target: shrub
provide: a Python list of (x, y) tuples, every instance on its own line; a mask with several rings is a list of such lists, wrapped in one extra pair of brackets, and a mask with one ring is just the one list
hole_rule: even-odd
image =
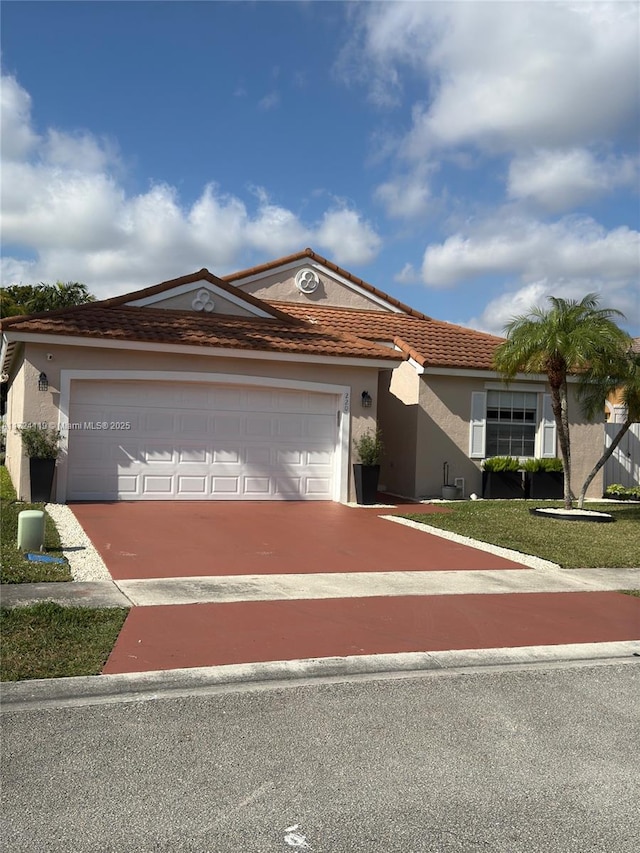
[(633, 487), (627, 488), (620, 484), (613, 484), (605, 489), (605, 497), (618, 500), (640, 500), (640, 487)]
[(17, 430), (21, 436), (23, 446), (26, 456), (30, 458), (49, 459), (56, 459), (60, 451), (59, 443), (61, 438), (60, 430), (35, 424), (27, 424), (21, 427), (17, 427)]
[(503, 457), (495, 456), (484, 460), (482, 464), (483, 470), (489, 472), (517, 472), (520, 468), (520, 460), (514, 457), (506, 456)]
[(384, 449), (380, 430), (377, 428), (374, 430), (369, 430), (352, 442), (362, 464), (368, 466), (378, 465)]
[(521, 465), (521, 469), (526, 472), (531, 473), (539, 473), (545, 471), (546, 469), (544, 464), (546, 460), (539, 458), (529, 458)]

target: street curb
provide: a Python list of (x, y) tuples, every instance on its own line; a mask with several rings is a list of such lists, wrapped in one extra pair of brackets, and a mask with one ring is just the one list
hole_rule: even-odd
[(46, 679), (3, 683), (0, 711), (4, 713), (46, 708), (142, 701), (190, 695), (205, 690), (255, 688), (276, 682), (284, 688), (320, 680), (347, 680), (360, 677), (380, 677), (427, 674), (489, 671), (494, 667), (525, 667), (543, 664), (616, 663), (640, 663), (640, 641), (621, 641), (615, 642), (509, 648), (405, 653), (276, 661), (171, 670), (53, 679)]

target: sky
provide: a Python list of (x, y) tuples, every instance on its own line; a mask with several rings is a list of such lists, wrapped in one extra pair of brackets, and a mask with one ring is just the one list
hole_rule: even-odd
[(2, 5), (2, 285), (81, 280), (99, 299), (144, 287), (206, 267), (218, 276), (311, 248), (371, 284), (432, 317), (499, 334), (509, 320), (554, 296), (577, 299), (592, 291), (627, 317), (620, 325), (640, 336), (640, 4), (630, 2), (364, 2), (37, 2), (5, 0)]

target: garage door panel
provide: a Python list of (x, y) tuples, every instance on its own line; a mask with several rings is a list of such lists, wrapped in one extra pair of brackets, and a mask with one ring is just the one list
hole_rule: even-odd
[(178, 495), (189, 495), (195, 498), (199, 496), (203, 497), (207, 495), (207, 486), (208, 478), (205, 476), (198, 476), (178, 475)]
[(306, 493), (308, 496), (312, 496), (325, 494), (330, 486), (330, 477), (308, 477), (306, 481)]
[(239, 495), (241, 494), (240, 485), (241, 477), (217, 477), (215, 476), (211, 478), (211, 495), (219, 495), (226, 496)]
[[(335, 413), (338, 403), (334, 396), (276, 389), (254, 389), (212, 386), (194, 383), (185, 388), (176, 383), (154, 382), (121, 382), (89, 383), (73, 381), (69, 421), (80, 421), (79, 429), (69, 429), (68, 498), (73, 500), (260, 499), (333, 499), (333, 470), (337, 431)], [(91, 423), (101, 422), (130, 424), (131, 429), (90, 430)], [(249, 408), (257, 405), (264, 407), (260, 412)]]

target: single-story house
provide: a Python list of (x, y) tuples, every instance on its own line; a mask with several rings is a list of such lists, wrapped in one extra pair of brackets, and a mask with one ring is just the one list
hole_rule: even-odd
[[(444, 463), (467, 495), (481, 492), (481, 462), (490, 455), (554, 457), (559, 452), (544, 376), (523, 376), (506, 387), (492, 367), (492, 355), (502, 339), (425, 316), (307, 248), (302, 252), (220, 278), (205, 269), (132, 293), (68, 309), (2, 321), (2, 370), (9, 384), (6, 464), (20, 497), (29, 497), (29, 474), (16, 424), (45, 423), (61, 427), (63, 450), (56, 469), (55, 500), (262, 500), (267, 499), (354, 500), (351, 465), (354, 460), (353, 440), (378, 424), (385, 444), (380, 486), (392, 493), (410, 497), (440, 497)], [(575, 484), (579, 486), (601, 453), (604, 425), (586, 423), (572, 396), (570, 409)], [(595, 478), (590, 494), (601, 495), (602, 478)]]

